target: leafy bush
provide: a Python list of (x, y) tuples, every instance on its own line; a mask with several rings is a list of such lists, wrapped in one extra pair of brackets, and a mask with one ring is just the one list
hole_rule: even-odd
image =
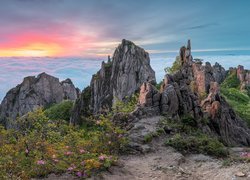
[(238, 101), (236, 102), (241, 103), (245, 104), (249, 103), (250, 99), (248, 95), (235, 88), (221, 88), (221, 91), (224, 96), (228, 99), (232, 101)]
[[(162, 119), (161, 122), (160, 126), (164, 129), (172, 129), (175, 133), (176, 134), (166, 141), (166, 145), (174, 147), (175, 149), (184, 153), (202, 153), (215, 156), (218, 157), (222, 157), (227, 156), (228, 153), (226, 149), (222, 143), (221, 143), (216, 139), (205, 134), (198, 128), (197, 123), (191, 116), (185, 116), (181, 117), (181, 121), (180, 122), (176, 121), (172, 121), (168, 119)], [(206, 123), (207, 119), (203, 119), (201, 123)]]
[(231, 72), (231, 73), (227, 75), (226, 79), (224, 81), (221, 86), (223, 88), (238, 88), (240, 84), (240, 81), (237, 77), (236, 71), (235, 71)]
[(242, 92), (238, 89), (234, 88), (221, 88), (221, 92), (223, 96), (224, 96), (229, 104), (236, 112), (242, 119), (246, 121), (249, 127), (250, 127), (250, 97), (246, 94)]
[(181, 63), (180, 58), (178, 55), (173, 63), (172, 67), (166, 67), (165, 70), (166, 73), (173, 74), (179, 70), (181, 69)]
[(225, 149), (224, 145), (217, 140), (208, 136), (204, 134), (197, 134), (199, 133), (191, 135), (185, 136), (178, 134), (174, 135), (172, 138), (166, 141), (166, 145), (167, 145), (171, 146), (180, 151), (186, 153), (202, 153), (215, 156), (218, 157), (224, 157), (228, 155), (228, 151)]
[(181, 117), (181, 123), (185, 126), (197, 127), (197, 122), (196, 121), (192, 116), (188, 115), (183, 115), (185, 116)]
[(250, 127), (250, 87), (246, 87), (246, 90), (244, 91), (240, 91), (240, 82), (237, 77), (236, 71), (234, 71), (227, 75), (227, 76), (225, 80), (222, 84), (221, 88), (221, 92), (223, 96), (240, 117), (247, 122), (249, 127)]
[(130, 98), (127, 98), (123, 101), (121, 101), (117, 99), (116, 100), (112, 108), (112, 111), (115, 113), (121, 112), (125, 113), (129, 113), (133, 111), (135, 108), (138, 102), (138, 99), (139, 95), (137, 94), (132, 95)]
[(70, 119), (71, 112), (73, 107), (73, 101), (65, 100), (67, 101), (64, 101), (58, 104), (53, 105), (49, 108), (45, 110), (45, 114), (49, 119), (54, 120), (63, 119), (67, 121), (71, 120)]
[(161, 81), (158, 83), (157, 83), (155, 87), (156, 87), (159, 91), (163, 83), (163, 80)]
[(90, 176), (92, 172), (99, 170), (105, 169), (112, 165), (116, 160), (116, 155), (126, 142), (126, 140), (123, 136), (124, 132), (120, 129), (114, 126), (108, 118), (103, 116), (98, 119), (96, 125), (88, 129), (86, 129), (79, 127), (74, 127), (70, 125), (64, 120), (50, 120), (42, 109), (37, 109), (36, 111), (29, 113), (25, 116), (17, 120), (17, 126), (21, 129), (17, 130), (6, 130), (2, 127), (0, 127), (0, 179), (29, 179), (33, 177), (42, 177), (47, 175), (50, 173), (61, 173), (68, 172), (76, 175), (80, 177), (86, 177)]
[(164, 129), (162, 128), (157, 129), (155, 132), (152, 132), (148, 134), (147, 133), (144, 137), (144, 141), (143, 139), (144, 143), (148, 143), (152, 141), (154, 139), (152, 138), (158, 137), (164, 133)]

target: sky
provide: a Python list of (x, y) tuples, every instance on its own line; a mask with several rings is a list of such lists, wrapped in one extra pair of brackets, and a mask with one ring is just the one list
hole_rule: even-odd
[(189, 38), (193, 43), (193, 52), (243, 51), (250, 51), (250, 25), (249, 21), (250, 9), (250, 0), (187, 0), (97, 0), (0, 0), (0, 56), (8, 57), (17, 56), (79, 56), (88, 58), (97, 57), (103, 57), (112, 53), (114, 49), (123, 38), (131, 40), (140, 45), (153, 55), (159, 55), (174, 52), (178, 52), (178, 48)]
[(200, 58), (213, 63), (218, 62), (227, 68), (241, 64), (250, 70), (250, 0), (244, 0), (129, 0), (0, 0), (0, 102), (8, 90), (21, 83), (23, 78), (27, 76), (35, 76), (43, 72), (56, 76), (61, 80), (71, 78), (74, 84), (81, 89), (88, 85), (92, 76), (100, 67), (102, 60), (106, 60), (108, 55), (112, 55), (115, 49), (122, 39), (129, 39), (150, 53), (151, 65), (155, 71), (158, 83), (164, 76), (164, 67), (171, 66), (181, 46), (185, 45), (188, 39), (191, 39), (193, 58)]

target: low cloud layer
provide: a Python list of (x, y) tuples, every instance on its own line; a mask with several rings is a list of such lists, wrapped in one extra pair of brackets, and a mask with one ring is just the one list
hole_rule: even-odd
[[(0, 58), (0, 96), (0, 100), (2, 100), (8, 90), (12, 88), (21, 83), (24, 77), (29, 76), (35, 76), (43, 72), (45, 72), (49, 74), (58, 77), (61, 81), (67, 78), (71, 78), (74, 84), (82, 90), (85, 86), (89, 85), (92, 75), (97, 72), (100, 68), (101, 64), (101, 60), (89, 60), (78, 58)], [(200, 56), (198, 55), (194, 57), (203, 59), (212, 63), (218, 62), (222, 64), (225, 68), (234, 67), (238, 66), (238, 64), (243, 64), (246, 68), (250, 69), (250, 56)], [(155, 70), (157, 79), (158, 82), (162, 80), (164, 76), (164, 67), (170, 66), (175, 58), (172, 56), (163, 59), (161, 58), (151, 58), (151, 67)]]

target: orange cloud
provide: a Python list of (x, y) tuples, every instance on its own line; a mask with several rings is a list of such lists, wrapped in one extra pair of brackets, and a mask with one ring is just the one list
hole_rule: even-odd
[(0, 42), (0, 56), (4, 57), (17, 56), (63, 56), (80, 55), (84, 55), (89, 48), (96, 47), (95, 43), (97, 40), (96, 36), (87, 32), (73, 30), (69, 33), (62, 32), (59, 28), (48, 33), (36, 32), (28, 32), (6, 36), (9, 37), (4, 41)]
[(21, 56), (25, 57), (34, 56), (38, 57), (45, 56), (55, 56), (60, 54), (62, 50), (62, 49), (60, 46), (60, 45), (52, 43), (31, 43), (31, 44), (21, 47), (14, 48), (10, 48), (0, 49), (0, 56), (4, 57), (15, 56)]

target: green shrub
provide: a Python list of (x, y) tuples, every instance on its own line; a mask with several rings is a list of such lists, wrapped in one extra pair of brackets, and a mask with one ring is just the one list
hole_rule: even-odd
[(226, 78), (222, 84), (221, 87), (226, 88), (238, 88), (240, 84), (240, 81), (237, 77), (236, 71), (231, 72), (230, 74), (228, 74)]
[(250, 99), (248, 95), (235, 88), (221, 88), (221, 93), (228, 99), (232, 101), (237, 101), (239, 103), (245, 104), (249, 103)]
[(185, 126), (197, 127), (197, 123), (195, 119), (193, 119), (195, 118), (190, 115), (185, 115), (181, 117), (181, 123)]
[(116, 100), (112, 108), (113, 113), (123, 112), (124, 113), (128, 113), (132, 112), (135, 108), (138, 102), (138, 99), (139, 95), (137, 94), (132, 95), (129, 99), (128, 97), (123, 101), (121, 101), (117, 99)]
[(249, 97), (250, 97), (250, 86), (246, 86), (246, 92)]
[(187, 135), (183, 136), (185, 135), (178, 134), (174, 135), (170, 140), (169, 138), (166, 142), (166, 145), (171, 146), (180, 151), (184, 153), (202, 153), (215, 156), (218, 157), (225, 157), (229, 154), (228, 153), (227, 149), (225, 149), (224, 145), (221, 143), (216, 139), (209, 137), (208, 135), (202, 134), (196, 133), (198, 134)]
[(159, 91), (163, 83), (163, 80), (161, 81), (158, 83), (157, 83), (155, 87), (156, 87)]
[(37, 109), (36, 111), (28, 113), (29, 114), (17, 120), (17, 127), (21, 128), (17, 130), (6, 130), (2, 127), (0, 127), (0, 179), (29, 179), (33, 177), (43, 177), (51, 173), (63, 173), (67, 172), (82, 178), (90, 176), (93, 171), (94, 172), (105, 169), (112, 165), (116, 160), (117, 154), (123, 147), (127, 140), (123, 137), (124, 131), (114, 126), (108, 118), (102, 116), (96, 121), (96, 125), (90, 129), (86, 129), (69, 125), (66, 121), (60, 120), (56, 120), (50, 121), (42, 109)]
[(167, 67), (164, 69), (166, 73), (170, 74), (174, 74), (176, 72), (181, 69), (181, 63), (180, 58), (178, 55), (173, 63), (172, 67)]
[(62, 119), (68, 121), (70, 120), (71, 113), (73, 106), (73, 101), (66, 100), (58, 104), (53, 105), (49, 108), (45, 110), (45, 115), (51, 120), (55, 120)]
[(250, 127), (250, 97), (246, 94), (242, 92), (238, 89), (234, 88), (221, 88), (221, 92), (223, 96), (227, 101), (229, 104), (236, 112), (242, 119), (246, 121), (249, 127)]
[[(174, 147), (177, 150), (186, 153), (202, 153), (219, 157), (227, 156), (227, 151), (222, 143), (220, 143), (217, 139), (210, 137), (202, 132), (198, 127), (197, 123), (194, 118), (188, 115), (186, 115), (181, 117), (181, 121), (174, 121), (166, 118), (161, 120), (160, 125), (164, 130), (166, 127), (176, 133), (174, 136), (166, 141), (166, 145)], [(201, 123), (208, 123), (207, 119), (203, 119), (202, 118)]]
[(152, 132), (148, 134), (147, 133), (144, 137), (144, 143), (148, 143), (152, 141), (154, 139), (152, 138), (158, 137), (164, 133), (164, 129), (162, 128), (157, 129), (155, 132)]

